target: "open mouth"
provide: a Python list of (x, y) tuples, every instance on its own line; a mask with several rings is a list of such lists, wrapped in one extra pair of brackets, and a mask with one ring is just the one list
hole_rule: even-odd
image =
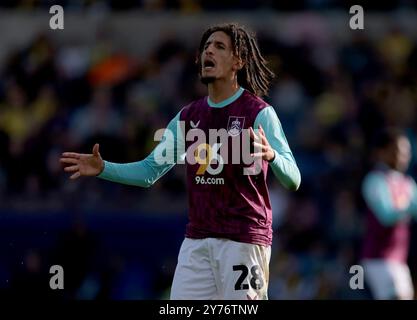
[(203, 65), (203, 69), (209, 71), (207, 70), (212, 70), (215, 66), (215, 64), (213, 60), (207, 59), (205, 61), (204, 59)]

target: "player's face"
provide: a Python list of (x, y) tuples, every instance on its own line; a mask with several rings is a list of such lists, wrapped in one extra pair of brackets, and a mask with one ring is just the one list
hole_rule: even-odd
[(408, 138), (404, 136), (400, 136), (393, 144), (385, 149), (382, 154), (382, 160), (386, 163), (392, 168), (402, 172), (406, 171), (409, 165), (411, 158), (411, 147)]
[(398, 138), (394, 147), (395, 149), (395, 166), (397, 170), (404, 172), (406, 171), (409, 165), (411, 158), (411, 146), (409, 141), (407, 137), (403, 136), (402, 136)]
[(241, 68), (241, 65), (237, 57), (234, 56), (230, 37), (225, 33), (221, 31), (217, 31), (210, 35), (205, 44), (201, 57), (201, 78), (204, 83), (209, 83), (219, 79), (232, 79), (236, 74), (237, 70)]

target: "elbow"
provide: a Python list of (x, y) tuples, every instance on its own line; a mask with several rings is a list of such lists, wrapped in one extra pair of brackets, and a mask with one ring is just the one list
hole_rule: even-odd
[(291, 191), (295, 191), (294, 192), (298, 190), (300, 185), (300, 183), (296, 184), (294, 184), (290, 186), (289, 190)]
[(141, 187), (146, 188), (150, 188), (155, 182), (156, 181), (151, 179), (147, 179), (143, 181), (140, 185)]
[(379, 222), (382, 226), (387, 227), (391, 227), (395, 225), (398, 221), (395, 219), (389, 218), (383, 217), (385, 218), (379, 217)]
[(288, 185), (286, 186), (289, 191), (297, 191), (299, 188), (301, 184), (301, 176), (299, 170), (298, 173), (294, 179), (291, 179), (290, 183), (286, 184)]
[(149, 181), (145, 182), (142, 186), (144, 188), (150, 188), (153, 184), (153, 182), (147, 182)]
[(295, 182), (293, 182), (287, 186), (287, 189), (290, 191), (297, 191), (299, 189), (301, 182), (299, 181)]

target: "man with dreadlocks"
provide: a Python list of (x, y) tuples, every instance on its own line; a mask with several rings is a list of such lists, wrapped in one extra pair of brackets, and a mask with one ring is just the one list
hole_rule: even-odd
[[(202, 36), (196, 61), (198, 66), (201, 80), (208, 88), (208, 96), (193, 102), (183, 108), (169, 124), (160, 143), (148, 157), (139, 162), (120, 164), (103, 161), (99, 153), (99, 144), (94, 145), (92, 154), (63, 153), (61, 162), (68, 165), (64, 170), (72, 173), (71, 178), (75, 179), (81, 176), (93, 176), (120, 183), (149, 187), (181, 160), (177, 153), (187, 157), (186, 167), (189, 204), (189, 221), (181, 248), (171, 290), (171, 299), (268, 299), (267, 294), (272, 237), (272, 214), (267, 185), (267, 171), (269, 165), (279, 181), (289, 190), (297, 190), (300, 184), (300, 173), (274, 109), (260, 98), (266, 95), (274, 75), (267, 65), (259, 50), (255, 37), (238, 24), (224, 24), (209, 28)], [(236, 154), (235, 143), (198, 143), (189, 138), (196, 132), (202, 132), (208, 137), (212, 130), (225, 131), (229, 140), (242, 136), (245, 129), (253, 142), (252, 157), (258, 159), (259, 171), (248, 174), (244, 169), (253, 168), (254, 164), (228, 162), (216, 153), (221, 147)], [(165, 158), (175, 158), (175, 161), (160, 161), (165, 151)], [(213, 161), (217, 163), (217, 169), (212, 169)], [(201, 151), (206, 155), (202, 160)]]

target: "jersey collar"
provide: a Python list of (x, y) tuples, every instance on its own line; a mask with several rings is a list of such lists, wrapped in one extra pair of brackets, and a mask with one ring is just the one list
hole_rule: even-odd
[(241, 86), (236, 93), (230, 97), (218, 103), (215, 103), (211, 101), (209, 97), (207, 97), (207, 101), (209, 106), (215, 108), (222, 108), (232, 103), (238, 99), (240, 97), (244, 90)]

